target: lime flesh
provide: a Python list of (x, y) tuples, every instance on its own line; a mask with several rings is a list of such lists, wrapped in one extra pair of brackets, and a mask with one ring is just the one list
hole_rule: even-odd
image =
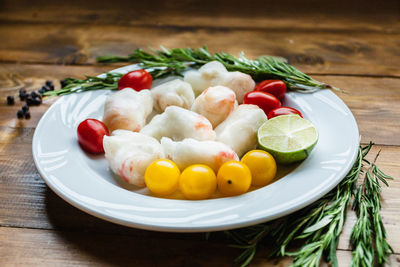
[(281, 115), (271, 119), (262, 124), (258, 130), (258, 142), (260, 147), (272, 154), (277, 162), (283, 164), (288, 164), (303, 160), (309, 155), (316, 144), (318, 140), (318, 132), (314, 125), (309, 121), (297, 115)]

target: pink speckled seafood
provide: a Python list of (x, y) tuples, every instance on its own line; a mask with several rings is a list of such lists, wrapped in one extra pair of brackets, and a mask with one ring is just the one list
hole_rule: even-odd
[(224, 86), (213, 86), (215, 87), (210, 87), (203, 91), (195, 100), (192, 106), (191, 110), (200, 114), (206, 117), (210, 121), (214, 128), (224, 120), (233, 110), (237, 106), (236, 97), (235, 93), (229, 88)]
[(151, 136), (159, 140), (163, 137), (169, 137), (175, 141), (179, 141), (187, 138), (191, 138), (199, 140), (214, 140), (216, 136), (211, 124), (205, 117), (189, 110), (175, 106), (170, 106), (165, 109), (164, 113), (155, 116), (141, 131), (141, 133)]
[(161, 145), (163, 146), (166, 157), (170, 159), (176, 163), (181, 170), (193, 164), (204, 164), (212, 168), (216, 173), (220, 166), (224, 163), (231, 160), (239, 160), (237, 154), (227, 145), (223, 143), (214, 141), (199, 141), (194, 139), (188, 138), (181, 141), (175, 142), (170, 139), (165, 137), (161, 139)]
[(237, 107), (227, 118), (227, 119), (218, 126), (215, 130), (217, 136), (216, 140), (226, 144), (230, 146), (238, 155), (240, 157), (246, 152), (255, 148), (257, 144), (257, 131), (260, 126), (266, 121), (267, 121), (267, 117), (262, 109), (255, 105), (242, 104)]
[(115, 130), (111, 136), (104, 136), (103, 145), (105, 152), (105, 157), (107, 160), (112, 171), (122, 177), (127, 182), (141, 187), (145, 186), (144, 179), (144, 175), (147, 167), (154, 161), (164, 157), (163, 149), (160, 143), (155, 139), (149, 136), (138, 133), (125, 130)]
[(153, 100), (149, 90), (136, 91), (130, 88), (126, 88), (107, 97), (104, 107), (104, 114), (103, 121), (107, 128), (111, 132), (117, 129), (121, 129), (139, 132), (145, 124), (147, 116), (152, 112), (153, 106)]
[(190, 84), (179, 79), (174, 79), (176, 80), (169, 81), (151, 89), (152, 94), (154, 102), (154, 109), (158, 112), (162, 112), (169, 106), (178, 106), (186, 109), (190, 109), (195, 99), (194, 94), (192, 88)]
[(255, 82), (250, 75), (236, 71), (232, 72), (228, 72), (223, 64), (217, 61), (212, 61), (202, 66), (199, 70), (195, 70), (189, 71), (184, 75), (184, 80), (192, 85), (193, 90), (196, 96), (203, 92), (207, 88), (211, 86), (215, 86), (220, 85), (225, 86), (231, 89), (235, 92), (238, 103), (241, 104), (243, 100), (245, 94), (253, 90), (255, 86)]

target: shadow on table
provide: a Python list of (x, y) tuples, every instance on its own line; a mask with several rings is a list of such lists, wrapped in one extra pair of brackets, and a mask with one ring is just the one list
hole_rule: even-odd
[(203, 234), (167, 233), (135, 229), (111, 223), (87, 214), (70, 205), (55, 194), (47, 187), (45, 192), (46, 198), (46, 211), (50, 226), (55, 232), (65, 247), (65, 254), (70, 253), (76, 261), (92, 262), (98, 264), (126, 265), (128, 264), (147, 265), (192, 266), (216, 265), (220, 266), (231, 265), (238, 252), (223, 242), (222, 234), (217, 234), (213, 241), (206, 241)]

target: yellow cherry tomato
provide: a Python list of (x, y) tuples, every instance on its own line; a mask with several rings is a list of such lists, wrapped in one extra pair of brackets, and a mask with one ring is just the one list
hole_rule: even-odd
[(251, 172), (252, 176), (252, 185), (257, 186), (264, 186), (272, 182), (276, 174), (277, 170), (277, 166), (275, 160), (272, 155), (265, 151), (259, 150), (253, 150), (248, 152), (242, 157), (241, 162), (248, 166)]
[(251, 172), (249, 168), (244, 164), (238, 161), (228, 161), (221, 166), (218, 172), (217, 177), (218, 188), (221, 193), (226, 196), (233, 196), (242, 194), (247, 192), (251, 184), (252, 177), (251, 176)]
[(196, 200), (206, 199), (212, 196), (216, 189), (217, 184), (215, 172), (211, 168), (206, 165), (200, 164), (196, 164), (188, 167), (183, 171), (180, 177), (179, 182), (179, 186), (180, 190), (187, 199)]
[(180, 171), (176, 164), (169, 160), (165, 159), (161, 159), (153, 162), (147, 167), (145, 174), (145, 182), (150, 191), (156, 195), (163, 196), (169, 195), (173, 193), (177, 190), (179, 181)]

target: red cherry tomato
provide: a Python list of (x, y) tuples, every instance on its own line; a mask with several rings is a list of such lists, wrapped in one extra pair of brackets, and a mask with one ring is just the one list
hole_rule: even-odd
[(269, 111), (270, 111), (281, 106), (281, 104), (279, 100), (273, 95), (272, 94), (261, 91), (251, 91), (244, 96), (244, 100), (243, 103), (246, 104), (251, 104), (256, 105), (262, 109), (267, 115)]
[(152, 84), (152, 77), (146, 70), (140, 69), (142, 70), (138, 70), (132, 71), (127, 73), (121, 77), (118, 83), (118, 90), (120, 90), (128, 87), (138, 91), (145, 89), (150, 89)]
[(77, 129), (78, 141), (81, 146), (85, 151), (93, 154), (97, 154), (104, 153), (103, 144), (103, 139), (104, 135), (109, 135), (108, 130), (104, 123), (98, 120), (94, 119), (86, 119), (80, 123)]
[(284, 115), (293, 114), (297, 114), (301, 117), (303, 117), (300, 111), (297, 110), (293, 108), (289, 107), (280, 107), (275, 109), (274, 109), (269, 112), (267, 116), (268, 118), (269, 119), (270, 119), (277, 116)]
[(283, 81), (279, 80), (264, 80), (257, 85), (254, 90), (257, 91), (263, 91), (271, 94), (275, 96), (279, 99), (281, 100), (284, 96), (286, 92), (286, 85)]

